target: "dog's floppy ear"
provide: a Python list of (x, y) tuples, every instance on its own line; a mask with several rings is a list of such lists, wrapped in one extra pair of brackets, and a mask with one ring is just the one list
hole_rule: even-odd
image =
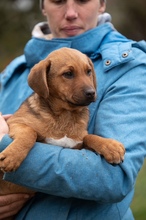
[(35, 92), (39, 95), (45, 98), (48, 98), (49, 94), (49, 90), (47, 80), (47, 74), (50, 68), (50, 66), (51, 62), (48, 60), (43, 60), (41, 61), (32, 68), (28, 76), (28, 83), (29, 85), (34, 91)]
[(95, 89), (96, 89), (96, 85), (97, 87), (96, 82), (96, 74), (94, 68), (94, 66), (90, 58), (88, 57), (87, 56), (88, 60), (88, 61), (91, 67), (93, 74), (93, 81)]

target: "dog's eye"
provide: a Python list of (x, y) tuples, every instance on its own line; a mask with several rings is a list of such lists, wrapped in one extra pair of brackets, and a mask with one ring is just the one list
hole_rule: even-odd
[(87, 71), (87, 75), (90, 76), (92, 73), (91, 69), (88, 69)]
[(72, 79), (74, 77), (74, 73), (70, 71), (63, 73), (63, 76), (68, 79)]

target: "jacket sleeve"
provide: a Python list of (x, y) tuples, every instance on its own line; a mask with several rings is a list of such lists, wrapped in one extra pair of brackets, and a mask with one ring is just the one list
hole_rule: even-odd
[[(146, 66), (145, 60), (143, 63), (140, 61), (146, 59), (145, 54), (139, 52), (138, 57), (140, 58), (130, 61), (129, 63), (120, 65), (103, 74), (107, 74), (104, 81), (99, 84), (99, 94), (98, 101), (91, 106), (90, 107), (92, 118), (89, 125), (89, 131), (104, 137), (114, 138), (123, 143), (126, 149), (125, 159), (123, 163), (115, 166), (107, 163), (104, 158), (88, 150), (83, 149), (79, 150), (67, 149), (55, 146), (45, 144), (37, 143), (35, 145), (20, 167), (16, 172), (5, 174), (5, 180), (11, 181), (18, 184), (21, 184), (37, 191), (68, 198), (72, 197), (93, 200), (100, 202), (116, 202), (120, 201), (133, 189), (137, 175), (144, 161), (146, 154), (146, 137), (145, 133), (146, 129), (146, 107), (145, 103), (146, 97)], [(7, 135), (4, 139), (8, 141), (9, 143), (9, 138)]]
[[(115, 193), (113, 196), (112, 188), (114, 188), (114, 193), (116, 190), (118, 200), (127, 194), (122, 189), (119, 193), (119, 186), (117, 183), (120, 177), (124, 175), (120, 166), (113, 166), (107, 163), (104, 159), (92, 152), (84, 149), (82, 150), (75, 150), (62, 148), (57, 146), (53, 146), (39, 143), (36, 143), (34, 147), (20, 166), (17, 171), (10, 173), (6, 173), (3, 178), (8, 181), (28, 187), (36, 191), (68, 198), (73, 197), (103, 202), (116, 200)], [(6, 135), (1, 142), (1, 146), (3, 145), (2, 142), (6, 143), (10, 143), (11, 139)], [(122, 188), (122, 182), (121, 185)]]

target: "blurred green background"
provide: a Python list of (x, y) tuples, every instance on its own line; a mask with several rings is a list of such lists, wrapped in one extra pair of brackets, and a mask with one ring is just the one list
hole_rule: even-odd
[[(23, 53), (24, 46), (31, 36), (31, 32), (35, 24), (44, 20), (39, 9), (39, 0), (0, 0), (0, 72), (8, 65), (11, 60)], [(107, 0), (107, 12), (112, 13), (112, 21), (118, 31), (124, 35), (131, 39), (138, 40), (146, 39), (146, 0)], [(136, 185), (136, 190), (133, 202), (131, 206), (136, 220), (146, 220), (146, 174), (145, 176), (146, 168), (146, 161), (143, 167), (139, 174)]]

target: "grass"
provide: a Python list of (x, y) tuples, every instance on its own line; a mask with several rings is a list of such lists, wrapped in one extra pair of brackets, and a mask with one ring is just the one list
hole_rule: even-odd
[(141, 170), (138, 176), (138, 178), (136, 184), (135, 195), (131, 206), (135, 219), (136, 220), (145, 220), (146, 218), (146, 160), (145, 162), (142, 169)]

